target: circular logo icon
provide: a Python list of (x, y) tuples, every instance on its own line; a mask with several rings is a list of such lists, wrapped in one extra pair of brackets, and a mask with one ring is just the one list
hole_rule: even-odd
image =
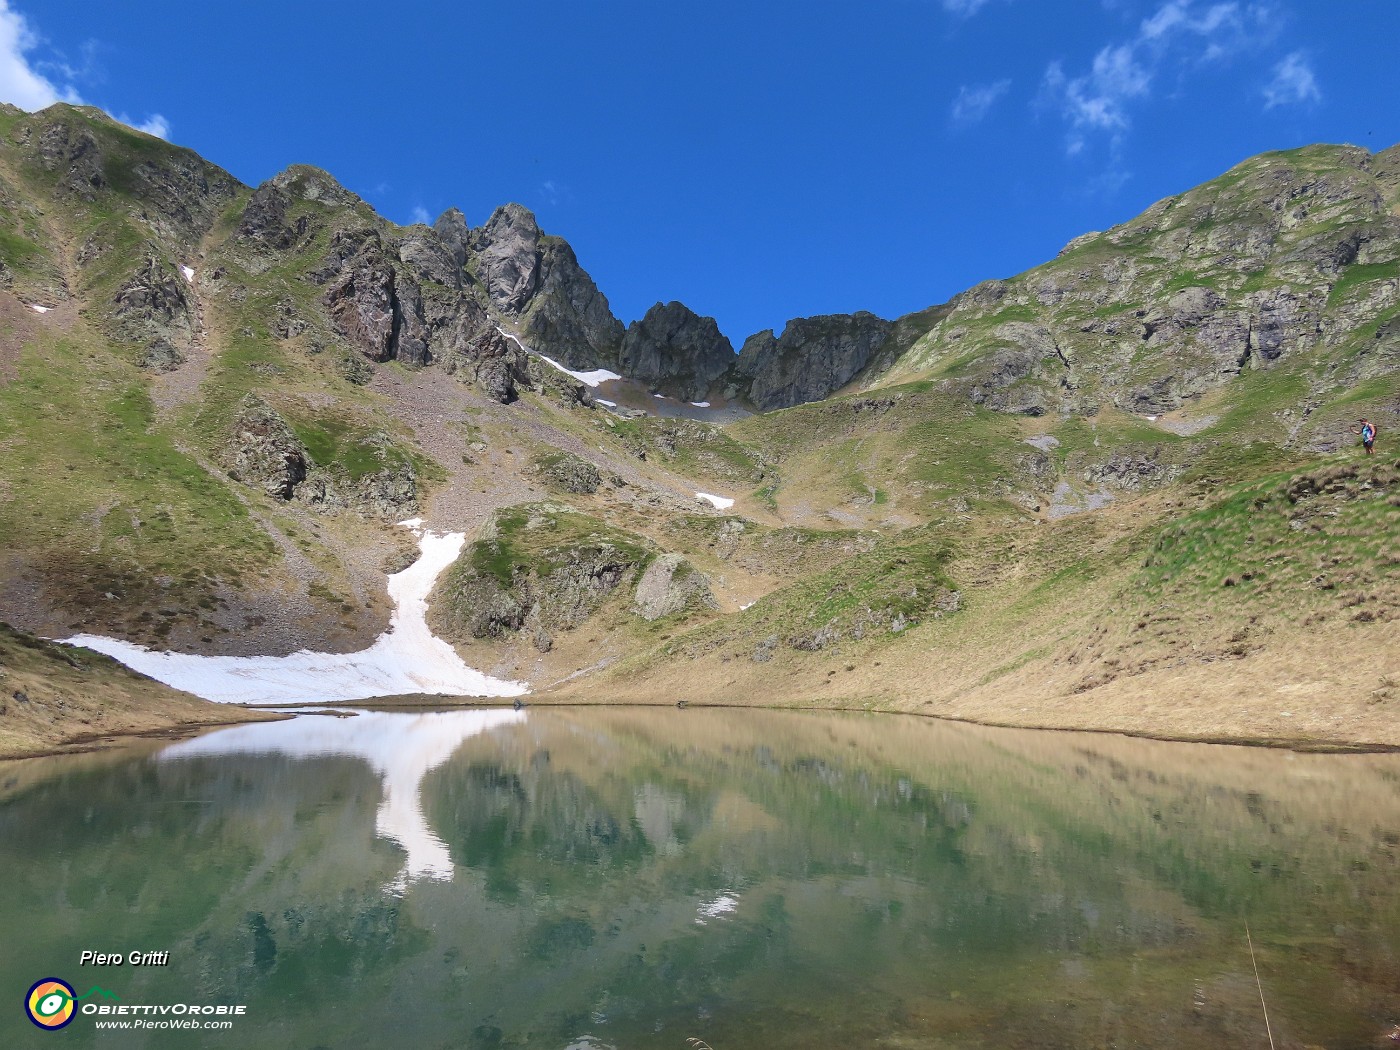
[(64, 1027), (72, 1021), (75, 1013), (75, 991), (71, 985), (60, 979), (50, 977), (36, 982), (29, 990), (25, 998), (26, 1011), (29, 1018), (36, 1026), (48, 1030), (56, 1030)]

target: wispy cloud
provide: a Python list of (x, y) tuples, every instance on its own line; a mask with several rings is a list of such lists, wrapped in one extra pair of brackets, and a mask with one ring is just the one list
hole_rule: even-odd
[(941, 0), (941, 6), (948, 13), (958, 17), (968, 18), (974, 15), (991, 0)]
[(1088, 73), (1072, 78), (1066, 75), (1061, 63), (1053, 61), (1046, 71), (1044, 92), (1060, 106), (1062, 116), (1070, 126), (1065, 149), (1072, 155), (1083, 152), (1089, 133), (1108, 133), (1116, 148), (1131, 123), (1128, 111), (1129, 103), (1148, 94), (1151, 86), (1151, 72), (1137, 60), (1132, 44), (1103, 47), (1095, 57)]
[(555, 180), (547, 180), (540, 184), (539, 191), (545, 202), (551, 205), (556, 205), (573, 199), (573, 194), (567, 185), (560, 183)]
[(425, 207), (420, 204), (414, 206), (411, 211), (411, 222), (418, 224), (431, 225), (432, 219)]
[(951, 106), (951, 115), (954, 122), (965, 126), (978, 123), (984, 119), (998, 100), (1007, 93), (1011, 85), (1010, 79), (1002, 79), (990, 84), (972, 87), (965, 85), (961, 86), (957, 97)]
[[(84, 105), (84, 100), (69, 78), (78, 76), (81, 72), (57, 60), (41, 61), (36, 55), (41, 39), (25, 18), (10, 6), (9, 0), (0, 0), (0, 99), (32, 113), (58, 102)], [(168, 120), (161, 114), (154, 114), (139, 122), (123, 114), (115, 118), (139, 130), (163, 139), (169, 138), (171, 128)], [(93, 67), (91, 52), (95, 45), (85, 45), (87, 69)], [(44, 71), (51, 71), (66, 80), (60, 84)]]
[(1057, 108), (1068, 125), (1065, 150), (1072, 155), (1083, 152), (1092, 134), (1104, 135), (1116, 153), (1132, 125), (1132, 107), (1152, 97), (1162, 72), (1206, 64), (1221, 64), (1247, 52), (1256, 52), (1276, 37), (1283, 19), (1277, 8), (1268, 3), (1221, 2), (1205, 4), (1190, 0), (1168, 0), (1141, 22), (1135, 35), (1126, 41), (1106, 45), (1097, 52), (1088, 71), (1072, 77), (1060, 61), (1049, 63), (1043, 82), (1042, 99)]
[(124, 114), (114, 116), (118, 121), (140, 131), (164, 140), (169, 140), (171, 128), (169, 121), (162, 115), (157, 113), (142, 121), (135, 120)]
[(1273, 80), (1264, 88), (1265, 108), (1270, 109), (1283, 105), (1298, 104), (1321, 101), (1321, 91), (1314, 73), (1305, 55), (1301, 52), (1293, 52), (1275, 66)]

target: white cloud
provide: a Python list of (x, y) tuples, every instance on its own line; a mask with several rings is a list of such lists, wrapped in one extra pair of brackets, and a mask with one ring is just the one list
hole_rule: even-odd
[[(1242, 54), (1258, 50), (1277, 35), (1282, 18), (1270, 3), (1219, 2), (1206, 4), (1191, 0), (1168, 0), (1142, 21), (1132, 39), (1104, 46), (1096, 53), (1089, 71), (1071, 77), (1058, 60), (1047, 67), (1041, 97), (1057, 107), (1069, 127), (1065, 148), (1071, 156), (1085, 151), (1090, 134), (1106, 135), (1115, 152), (1132, 125), (1131, 108), (1152, 96), (1158, 75), (1172, 82), (1171, 72), (1206, 63), (1220, 64)], [(1279, 85), (1284, 99), (1291, 98), (1287, 84)]]
[(431, 225), (432, 222), (431, 217), (425, 207), (421, 205), (416, 205), (412, 208), (411, 215), (412, 222), (418, 224)]
[(1002, 79), (991, 84), (975, 87), (961, 86), (951, 110), (953, 120), (957, 123), (967, 125), (975, 124), (984, 119), (998, 100), (1007, 93), (1011, 84), (1010, 79)]
[(169, 140), (171, 128), (168, 120), (162, 114), (154, 114), (141, 123), (123, 114), (114, 117), (120, 122), (134, 129), (164, 140)]
[[(79, 106), (86, 103), (71, 83), (57, 84), (40, 70), (47, 69), (56, 71), (67, 77), (76, 76), (79, 72), (61, 62), (40, 63), (32, 58), (41, 40), (23, 16), (12, 9), (8, 0), (0, 0), (0, 101), (9, 102), (28, 112), (41, 110), (60, 101)], [(115, 118), (121, 122), (153, 136), (168, 140), (171, 128), (168, 120), (162, 114), (154, 114), (139, 122), (123, 114)]]
[(27, 111), (36, 111), (60, 101), (78, 104), (81, 100), (71, 85), (58, 86), (38, 72), (29, 57), (38, 44), (38, 39), (23, 17), (11, 9), (7, 0), (0, 0), (0, 101), (9, 102)]
[(1067, 77), (1060, 62), (1054, 62), (1048, 67), (1045, 80), (1045, 91), (1060, 103), (1063, 115), (1072, 128), (1067, 147), (1071, 155), (1083, 150), (1085, 133), (1098, 131), (1120, 134), (1130, 127), (1127, 103), (1150, 93), (1151, 73), (1136, 58), (1133, 44), (1103, 47), (1095, 57), (1089, 73), (1075, 78)]
[(1321, 101), (1321, 93), (1316, 77), (1305, 55), (1301, 52), (1293, 52), (1275, 66), (1273, 79), (1264, 89), (1267, 110), (1277, 106)]

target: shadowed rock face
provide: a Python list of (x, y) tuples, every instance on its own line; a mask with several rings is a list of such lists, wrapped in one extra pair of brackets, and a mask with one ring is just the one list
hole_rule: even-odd
[(736, 359), (732, 344), (720, 332), (713, 318), (701, 317), (679, 302), (657, 303), (629, 327), (622, 343), (619, 370), (625, 375), (648, 383), (663, 392), (676, 395), (685, 400), (700, 400), (706, 397), (712, 386), (734, 367)]
[(737, 372), (749, 382), (748, 397), (755, 407), (766, 411), (823, 399), (846, 384), (866, 366), (889, 337), (893, 324), (864, 311), (849, 315), (828, 315), (790, 320), (778, 338), (770, 329), (747, 338), (737, 361)]

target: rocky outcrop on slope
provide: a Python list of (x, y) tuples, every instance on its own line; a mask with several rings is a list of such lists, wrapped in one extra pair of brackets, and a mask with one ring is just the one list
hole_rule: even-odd
[(890, 335), (892, 323), (863, 311), (848, 315), (828, 315), (790, 320), (779, 337), (770, 330), (751, 335), (742, 346), (736, 366), (750, 402), (761, 411), (782, 408), (825, 398), (852, 380), (871, 360)]
[(645, 316), (628, 327), (620, 349), (619, 370), (622, 374), (649, 384), (656, 390), (690, 401), (705, 400), (713, 387), (736, 366), (736, 357), (731, 343), (720, 332), (714, 318), (699, 316), (681, 303), (674, 301), (664, 304), (658, 303), (648, 310)]
[(118, 339), (142, 345), (141, 365), (154, 371), (169, 371), (184, 361), (183, 350), (188, 348), (194, 329), (193, 314), (186, 290), (187, 283), (174, 267), (153, 252), (120, 289), (114, 299), (114, 334)]
[[(336, 333), (370, 361), (396, 360), (415, 367), (440, 362), (449, 373), (476, 383), (487, 396), (504, 404), (514, 399), (519, 385), (529, 385), (527, 355), (518, 345), (502, 336), (480, 299), (481, 289), (458, 263), (456, 248), (435, 231), (419, 226), (397, 233), (352, 221), (332, 234), (329, 250), (319, 266), (308, 273), (308, 280), (326, 287), (320, 299)], [(319, 200), (336, 199), (333, 189), (302, 177), (297, 185), (315, 190)], [(241, 229), (248, 229), (247, 213)]]
[(381, 463), (380, 468), (352, 474), (341, 462), (317, 464), (288, 421), (261, 399), (251, 393), (242, 400), (221, 454), (230, 477), (281, 501), (297, 500), (323, 512), (350, 510), (363, 515), (390, 519), (417, 512), (417, 477), (412, 462), (397, 452), (385, 434), (370, 434), (360, 446)]
[(718, 607), (711, 591), (708, 577), (694, 568), (689, 561), (679, 554), (663, 554), (652, 560), (638, 582), (634, 598), (634, 611), (648, 622), (689, 609), (714, 609)]
[(310, 466), (310, 458), (304, 446), (284, 419), (262, 400), (251, 394), (244, 398), (232, 426), (224, 457), (230, 477), (280, 500), (290, 500), (306, 477)]
[(622, 584), (633, 579), (652, 554), (651, 544), (637, 535), (618, 530), (562, 504), (540, 503), (498, 512), (439, 584), (432, 602), (438, 629), (448, 638), (500, 639), (522, 630), (529, 630), (541, 651), (551, 647), (553, 632), (574, 629), (590, 619)]

